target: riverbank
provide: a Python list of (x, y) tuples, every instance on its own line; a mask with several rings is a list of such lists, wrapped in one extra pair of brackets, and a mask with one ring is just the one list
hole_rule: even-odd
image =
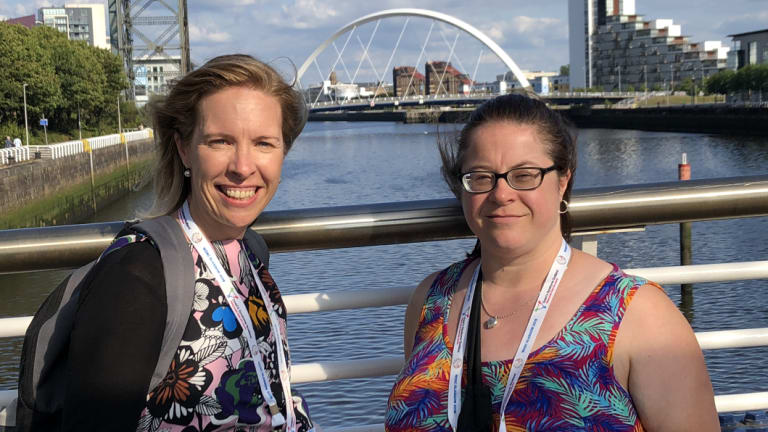
[(122, 145), (93, 150), (93, 187), (91, 181), (91, 161), (88, 153), (81, 153), (61, 158), (28, 161), (0, 169), (0, 229), (7, 229), (78, 223), (92, 216), (100, 209), (127, 194), (144, 180), (154, 160), (154, 145), (152, 139), (128, 143), (128, 158), (126, 162), (126, 148)]
[[(642, 108), (608, 108), (574, 107), (560, 108), (561, 112), (580, 128), (632, 129), (639, 130), (702, 133), (718, 133), (736, 135), (768, 135), (768, 108), (740, 107), (721, 104), (703, 104)], [(451, 109), (376, 110), (368, 111), (331, 112), (313, 113), (309, 114), (309, 121), (337, 121), (360, 122), (374, 121), (412, 123), (464, 123), (474, 108), (463, 108)]]

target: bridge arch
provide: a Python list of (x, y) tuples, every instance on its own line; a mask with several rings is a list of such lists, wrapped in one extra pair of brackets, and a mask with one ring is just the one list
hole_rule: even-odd
[(459, 19), (449, 15), (429, 10), (410, 8), (400, 8), (380, 11), (357, 19), (342, 27), (320, 45), (314, 51), (301, 66), (298, 70), (296, 79), (297, 83), (308, 68), (321, 52), (342, 35), (358, 26), (384, 18), (403, 16), (414, 16), (434, 19), (451, 25), (469, 34), (489, 48), (512, 72), (523, 88), (530, 88), (530, 84), (520, 69), (507, 53), (485, 34), (473, 26)]

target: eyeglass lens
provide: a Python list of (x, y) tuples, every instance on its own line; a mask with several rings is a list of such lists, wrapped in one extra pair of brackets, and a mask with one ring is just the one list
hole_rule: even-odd
[[(511, 170), (506, 173), (505, 178), (509, 186), (515, 189), (522, 190), (532, 189), (538, 187), (542, 178), (542, 174), (540, 170), (536, 168), (520, 168)], [(497, 175), (491, 172), (478, 171), (467, 173), (463, 178), (463, 182), (466, 189), (471, 192), (486, 192), (492, 190), (496, 184)]]

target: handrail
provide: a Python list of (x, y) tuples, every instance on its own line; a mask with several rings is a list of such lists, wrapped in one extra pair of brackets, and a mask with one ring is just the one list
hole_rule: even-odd
[[(338, 248), (465, 238), (472, 236), (462, 215), (459, 203), (454, 199), (435, 200), (265, 212), (253, 226), (265, 239), (273, 252)], [(762, 216), (768, 215), (768, 175), (758, 176), (595, 188), (574, 191), (569, 209), (576, 232), (645, 225)], [(104, 223), (0, 231), (0, 273), (77, 267), (95, 258), (109, 243), (122, 225), (121, 221)]]

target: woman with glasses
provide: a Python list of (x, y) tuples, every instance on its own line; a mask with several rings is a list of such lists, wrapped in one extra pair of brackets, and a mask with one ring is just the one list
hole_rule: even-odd
[(617, 266), (569, 247), (570, 229), (568, 206), (576, 163), (575, 139), (565, 121), (542, 102), (518, 95), (506, 95), (486, 102), (473, 113), (455, 144), (441, 147), (444, 178), (461, 202), (465, 219), (479, 242), (467, 258), (427, 277), (414, 292), (406, 313), (404, 349), (406, 362), (390, 394), (386, 419), (387, 431), (478, 430), (639, 431), (719, 430), (712, 389), (701, 351), (690, 327), (659, 285), (622, 272)]

